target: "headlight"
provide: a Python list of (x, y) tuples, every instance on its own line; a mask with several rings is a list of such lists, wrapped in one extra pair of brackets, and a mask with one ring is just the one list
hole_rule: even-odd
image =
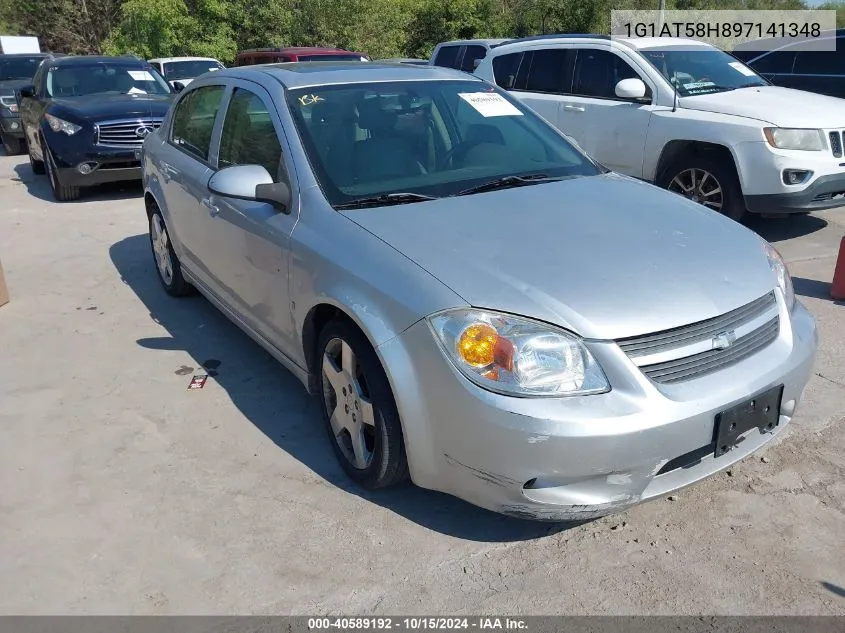
[(579, 338), (574, 335), (546, 324), (510, 315), (473, 309), (457, 309), (432, 315), (428, 321), (442, 349), (455, 366), (469, 379), (484, 388), (504, 394), (520, 396), (562, 396), (591, 394), (609, 391), (610, 386), (601, 368)]
[(15, 96), (11, 95), (12, 96), (0, 96), (0, 104), (14, 113), (18, 112), (18, 105)]
[(822, 131), (818, 129), (805, 129), (773, 128), (770, 127), (763, 130), (765, 137), (769, 144), (776, 148), (791, 150), (818, 151), (823, 150), (825, 146)]
[(55, 132), (63, 132), (68, 135), (73, 135), (81, 129), (81, 126), (77, 125), (54, 116), (50, 114), (45, 114), (45, 119), (51, 129)]
[(764, 249), (768, 258), (770, 268), (774, 274), (778, 285), (784, 296), (788, 310), (791, 311), (795, 303), (795, 295), (791, 277), (785, 263), (777, 250), (770, 243), (764, 242)]

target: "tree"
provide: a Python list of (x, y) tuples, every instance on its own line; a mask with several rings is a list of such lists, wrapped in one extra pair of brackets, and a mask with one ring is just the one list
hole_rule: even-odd
[(124, 0), (18, 0), (10, 4), (7, 19), (17, 27), (18, 32), (38, 36), (43, 49), (68, 53), (101, 53), (103, 43), (117, 23), (120, 15), (120, 7)]

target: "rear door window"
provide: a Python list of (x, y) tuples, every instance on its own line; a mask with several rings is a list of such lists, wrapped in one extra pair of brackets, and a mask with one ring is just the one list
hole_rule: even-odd
[(476, 45), (466, 45), (464, 55), (461, 64), (461, 70), (472, 73), (476, 67), (476, 62), (481, 60), (487, 55), (487, 50), (484, 46)]
[(795, 50), (781, 50), (767, 53), (749, 65), (757, 72), (761, 74), (791, 74), (796, 54)]
[(845, 66), (843, 66), (843, 55), (845, 51), (837, 47), (837, 51), (805, 50), (797, 51), (793, 72), (796, 74), (819, 75), (845, 75)]
[(567, 83), (565, 79), (569, 76), (567, 62), (570, 53), (568, 49), (546, 49), (534, 51), (524, 90), (536, 92), (551, 93), (568, 93), (571, 82)]

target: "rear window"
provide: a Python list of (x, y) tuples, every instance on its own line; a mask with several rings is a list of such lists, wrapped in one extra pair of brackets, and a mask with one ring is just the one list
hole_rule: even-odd
[(461, 65), (461, 70), (472, 73), (476, 67), (476, 62), (480, 62), (487, 55), (487, 50), (485, 47), (478, 45), (467, 45), (466, 47)]

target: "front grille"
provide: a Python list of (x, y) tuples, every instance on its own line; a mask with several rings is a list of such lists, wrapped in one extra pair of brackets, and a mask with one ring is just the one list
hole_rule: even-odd
[[(651, 380), (661, 383), (677, 383), (706, 375), (736, 363), (760, 350), (775, 340), (779, 331), (779, 320), (774, 292), (770, 293), (744, 306), (720, 316), (693, 324), (652, 334), (619, 340), (617, 344), (639, 367)], [(703, 345), (724, 333), (743, 329), (747, 329), (727, 349), (709, 349)], [(667, 353), (671, 358), (651, 361), (647, 357)], [(683, 348), (690, 348), (688, 354)]]
[(829, 131), (829, 137), (831, 148), (832, 153), (834, 157), (842, 157), (842, 139), (840, 131)]
[(109, 121), (100, 123), (96, 126), (97, 130), (97, 144), (102, 146), (132, 148), (140, 147), (143, 143), (145, 136), (137, 133), (143, 128), (159, 129), (163, 120), (159, 118), (139, 118), (116, 121)]

